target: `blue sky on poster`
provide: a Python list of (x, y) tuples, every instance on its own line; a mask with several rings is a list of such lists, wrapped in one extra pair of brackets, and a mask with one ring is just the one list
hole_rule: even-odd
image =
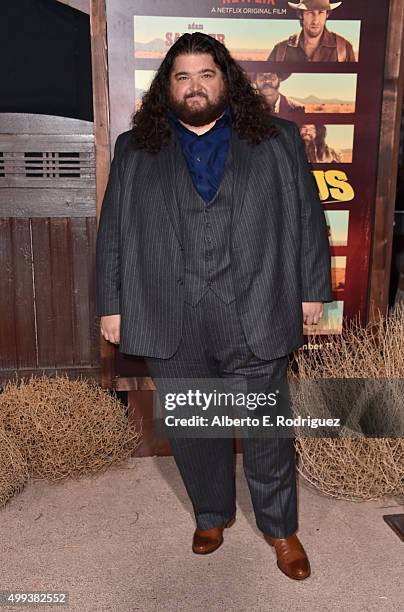
[(336, 99), (348, 102), (354, 102), (356, 98), (356, 94), (357, 74), (314, 73), (293, 73), (288, 79), (281, 83), (280, 91), (284, 94), (299, 99), (303, 99), (311, 95), (315, 96), (322, 99)]
[[(336, 149), (353, 149), (354, 125), (332, 125), (326, 124), (327, 132), (326, 142), (330, 146)], [(318, 121), (319, 124), (322, 121)]]
[(332, 256), (331, 259), (331, 264), (333, 268), (345, 268), (346, 266), (346, 256)]
[(331, 231), (331, 235), (330, 242), (331, 246), (346, 246), (348, 241), (348, 233), (349, 215), (349, 211), (337, 211), (327, 210), (324, 211), (327, 223), (330, 227)]
[[(276, 43), (300, 31), (299, 21), (295, 19), (223, 19), (192, 17), (150, 16), (142, 16), (134, 15), (135, 42), (147, 43), (155, 39), (165, 39), (165, 32), (183, 33), (196, 30), (188, 28), (192, 24), (202, 25), (201, 31), (210, 34), (225, 33), (225, 45), (230, 49), (262, 49), (270, 51)], [(354, 50), (358, 52), (360, 35), (360, 21), (353, 20), (349, 21), (329, 19), (327, 28), (338, 33), (346, 38), (353, 44)]]

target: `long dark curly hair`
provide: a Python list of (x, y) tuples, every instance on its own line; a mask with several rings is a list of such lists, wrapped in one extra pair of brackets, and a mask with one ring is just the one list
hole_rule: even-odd
[(316, 132), (315, 143), (317, 155), (318, 160), (322, 161), (327, 154), (329, 148), (325, 140), (327, 133), (326, 125), (318, 124), (316, 126)]
[(211, 54), (216, 65), (220, 68), (227, 86), (229, 103), (232, 117), (233, 127), (238, 133), (240, 137), (247, 140), (253, 144), (258, 144), (267, 138), (272, 137), (278, 134), (278, 130), (272, 121), (271, 111), (264, 98), (254, 88), (241, 68), (231, 56), (225, 46), (214, 38), (201, 32), (196, 32), (192, 34), (187, 33), (183, 35), (172, 45), (161, 64), (154, 78), (148, 91), (143, 95), (141, 108), (134, 114), (132, 122), (132, 141), (134, 146), (155, 153), (168, 143), (171, 136), (171, 130), (167, 114), (169, 107), (169, 88), (170, 76), (174, 61), (178, 55), (189, 54)]

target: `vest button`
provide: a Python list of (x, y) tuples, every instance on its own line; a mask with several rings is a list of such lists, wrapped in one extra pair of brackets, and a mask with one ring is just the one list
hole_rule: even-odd
[(184, 282), (182, 278), (178, 278), (180, 279), (177, 279), (177, 282), (179, 285), (183, 285)]

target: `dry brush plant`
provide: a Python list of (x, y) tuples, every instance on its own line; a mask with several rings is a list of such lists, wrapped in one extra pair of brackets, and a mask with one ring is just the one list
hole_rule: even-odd
[(30, 478), (35, 479), (59, 480), (70, 476), (77, 478), (99, 472), (112, 465), (118, 465), (131, 454), (139, 443), (140, 435), (134, 425), (129, 422), (124, 405), (100, 387), (93, 381), (84, 379), (72, 380), (64, 376), (49, 377), (44, 376), (17, 383), (9, 382), (0, 394), (0, 425), (4, 430), (9, 440), (16, 445), (26, 463)]
[(18, 444), (6, 433), (4, 429), (0, 427), (0, 508), (16, 493), (23, 489), (28, 479), (28, 468), (27, 463), (19, 449)]
[[(332, 343), (323, 343), (320, 350), (301, 351), (295, 355), (290, 371), (292, 400), (295, 415), (325, 418), (340, 418), (342, 426), (335, 437), (316, 437), (317, 430), (302, 428), (295, 441), (299, 458), (298, 468), (303, 477), (322, 492), (332, 496), (353, 500), (376, 499), (388, 495), (404, 498), (404, 303), (399, 303), (387, 317), (380, 316), (376, 323), (362, 328), (358, 320), (348, 323), (341, 335), (334, 337)], [(318, 342), (318, 337), (312, 336), (309, 343)]]

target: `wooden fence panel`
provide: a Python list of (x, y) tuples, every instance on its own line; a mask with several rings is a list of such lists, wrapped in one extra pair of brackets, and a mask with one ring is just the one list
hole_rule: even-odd
[(100, 379), (100, 338), (95, 299), (95, 255), (96, 221), (94, 136), (91, 123), (66, 118), (4, 114), (0, 120), (0, 156), (2, 163), (0, 171), (0, 264), (3, 272), (0, 278), (0, 382), (18, 376), (29, 376), (34, 373), (65, 373), (72, 377), (83, 375)]

